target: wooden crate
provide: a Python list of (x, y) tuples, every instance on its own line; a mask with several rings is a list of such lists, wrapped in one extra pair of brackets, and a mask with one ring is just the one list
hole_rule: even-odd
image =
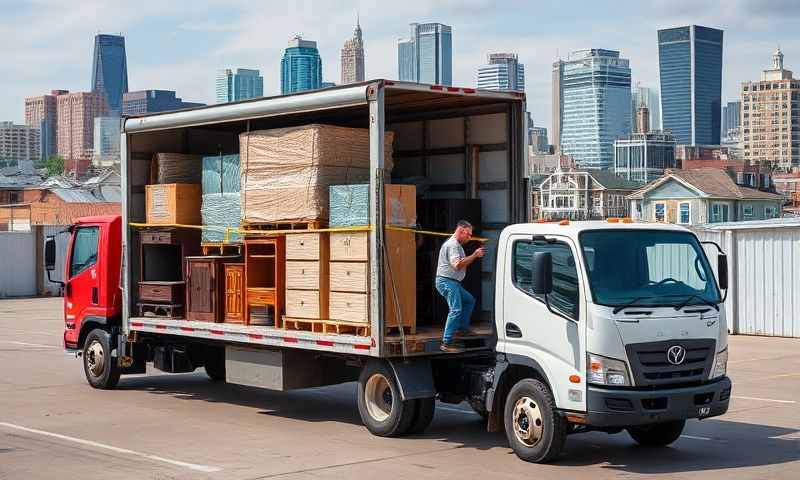
[(146, 198), (146, 220), (148, 224), (175, 224), (200, 225), (201, 221), (200, 209), (201, 203), (201, 184), (154, 184), (145, 186)]

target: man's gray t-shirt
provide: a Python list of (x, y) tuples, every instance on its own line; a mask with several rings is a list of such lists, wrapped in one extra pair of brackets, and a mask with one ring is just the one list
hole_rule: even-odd
[(442, 245), (439, 253), (437, 269), (436, 275), (453, 279), (460, 282), (465, 278), (466, 273), (466, 269), (458, 270), (454, 269), (450, 260), (456, 260), (465, 257), (465, 253), (461, 245), (453, 235)]

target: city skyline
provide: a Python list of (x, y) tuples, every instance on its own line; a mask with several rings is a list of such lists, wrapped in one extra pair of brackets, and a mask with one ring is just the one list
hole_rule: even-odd
[[(784, 27), (800, 14), (800, 6), (781, 4), (755, 6), (734, 1), (722, 12), (713, 4), (682, 1), (617, 9), (623, 15), (596, 17), (602, 8), (589, 2), (577, 2), (576, 8), (537, 7), (537, 14), (548, 14), (551, 21), (538, 23), (535, 30), (522, 20), (532, 6), (516, 4), (514, 15), (508, 15), (508, 9), (495, 9), (490, 2), (472, 1), (462, 7), (451, 4), (435, 5), (412, 1), (385, 9), (353, 2), (343, 7), (319, 7), (311, 2), (299, 2), (297, 13), (266, 16), (255, 8), (236, 4), (229, 9), (222, 4), (204, 3), (187, 12), (186, 3), (176, 2), (149, 10), (133, 6), (115, 5), (99, 8), (100, 3), (91, 1), (69, 10), (57, 3), (40, 7), (25, 3), (0, 20), (0, 27), (20, 41), (0, 47), (10, 61), (1, 67), (4, 77), (13, 79), (0, 95), (0, 118), (21, 123), (24, 117), (23, 97), (40, 95), (54, 89), (84, 90), (90, 79), (92, 37), (99, 31), (122, 32), (126, 39), (130, 90), (157, 89), (177, 90), (182, 97), (213, 104), (214, 92), (206, 74), (225, 65), (248, 65), (264, 73), (265, 95), (279, 94), (279, 65), (285, 40), (299, 30), (318, 41), (324, 67), (323, 79), (341, 78), (339, 56), (342, 43), (352, 32), (353, 11), (359, 10), (362, 28), (370, 34), (365, 46), (366, 78), (397, 78), (396, 50), (397, 40), (407, 34), (409, 22), (441, 22), (453, 26), (453, 85), (474, 86), (476, 69), (492, 51), (515, 51), (526, 66), (528, 105), (538, 125), (550, 126), (551, 65), (559, 54), (589, 46), (614, 49), (630, 60), (633, 80), (652, 87), (658, 85), (657, 29), (690, 24), (703, 24), (726, 30), (722, 103), (737, 99), (741, 82), (758, 79), (764, 51), (773, 51), (779, 43), (787, 56), (787, 68), (800, 69), (791, 59), (800, 59), (799, 35)], [(20, 32), (33, 30), (46, 32), (33, 38)], [(160, 14), (169, 28), (151, 21)]]

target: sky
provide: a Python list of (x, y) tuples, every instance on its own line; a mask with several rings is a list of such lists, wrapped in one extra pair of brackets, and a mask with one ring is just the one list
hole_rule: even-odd
[(724, 29), (723, 102), (738, 99), (739, 82), (758, 79), (762, 70), (769, 67), (772, 53), (779, 45), (785, 55), (785, 68), (800, 70), (800, 0), (731, 0), (714, 2), (699, 0), (584, 1), (555, 2), (466, 0), (341, 1), (151, 0), (123, 1), (107, 0), (0, 0), (0, 121), (24, 122), (24, 97), (44, 94), (53, 89), (90, 90), (93, 40), (96, 33), (122, 33), (126, 38), (129, 90), (158, 89), (176, 90), (185, 101), (213, 103), (216, 71), (223, 68), (260, 68), (266, 96), (280, 93), (280, 59), (289, 40), (296, 34), (318, 42), (323, 64), (323, 80), (340, 82), (339, 52), (345, 40), (352, 35), (357, 13), (364, 33), (366, 78), (397, 78), (397, 40), (408, 35), (410, 22), (441, 22), (452, 26), (454, 85), (475, 86), (477, 68), (491, 52), (516, 52), (525, 66), (527, 103), (536, 125), (550, 128), (551, 62), (581, 47), (619, 50), (630, 62), (634, 84), (658, 88), (657, 29), (694, 24)]

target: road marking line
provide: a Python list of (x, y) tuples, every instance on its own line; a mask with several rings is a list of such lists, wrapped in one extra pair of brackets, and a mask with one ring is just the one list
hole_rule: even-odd
[(794, 404), (798, 402), (791, 400), (769, 399), (756, 397), (742, 396), (732, 396), (732, 398), (748, 400), (760, 401), (787, 404)]
[(152, 460), (158, 461), (176, 466), (183, 467), (191, 470), (209, 473), (221, 471), (220, 467), (209, 466), (189, 463), (171, 459), (104, 444), (97, 442), (41, 430), (26, 427), (0, 421), (0, 425), (9, 428), (59, 439), (69, 441), (88, 446), (112, 451), (118, 453), (135, 456)]
[(696, 436), (688, 435), (682, 435), (679, 437), (683, 438), (697, 440), (706, 441), (710, 441), (714, 440), (712, 438)]
[(62, 347), (54, 345), (48, 345), (44, 344), (32, 343), (16, 341), (0, 341), (0, 343), (4, 343), (25, 346), (31, 346), (49, 348), (62, 348)]

